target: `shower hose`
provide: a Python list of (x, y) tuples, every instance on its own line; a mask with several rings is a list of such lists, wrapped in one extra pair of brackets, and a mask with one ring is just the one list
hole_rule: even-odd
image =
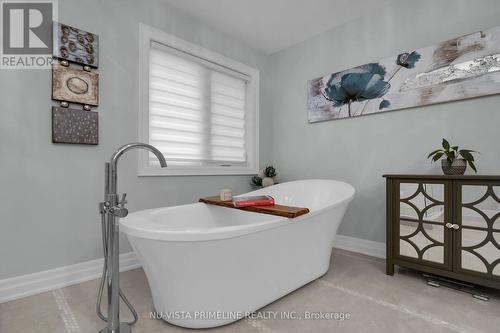
[[(104, 258), (104, 263), (103, 270), (98, 292), (98, 296), (96, 304), (96, 312), (99, 318), (107, 323), (108, 319), (102, 312), (101, 309), (101, 304), (104, 288), (104, 286), (108, 272), (107, 251), (108, 253), (108, 223), (105, 217), (105, 213), (101, 213), (102, 235), (103, 248)], [(119, 291), (119, 295), (128, 308), (132, 314), (134, 319), (126, 324), (130, 325), (134, 325), (138, 320), (138, 315), (136, 311), (120, 288)]]

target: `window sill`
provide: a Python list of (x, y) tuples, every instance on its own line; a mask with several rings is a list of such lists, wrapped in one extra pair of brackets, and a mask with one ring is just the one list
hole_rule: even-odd
[(258, 173), (258, 169), (250, 167), (202, 167), (198, 168), (194, 167), (187, 169), (189, 168), (167, 167), (166, 168), (154, 167), (139, 167), (138, 174), (139, 177), (159, 176), (207, 176), (242, 175), (254, 175)]

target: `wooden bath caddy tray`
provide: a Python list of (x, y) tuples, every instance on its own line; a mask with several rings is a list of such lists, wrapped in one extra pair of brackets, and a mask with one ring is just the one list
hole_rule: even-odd
[(242, 207), (238, 208), (233, 205), (232, 201), (223, 201), (217, 196), (212, 197), (200, 198), (199, 202), (231, 208), (260, 213), (281, 216), (289, 218), (293, 218), (309, 213), (309, 209), (307, 208), (288, 206), (281, 205), (265, 206), (254, 206)]

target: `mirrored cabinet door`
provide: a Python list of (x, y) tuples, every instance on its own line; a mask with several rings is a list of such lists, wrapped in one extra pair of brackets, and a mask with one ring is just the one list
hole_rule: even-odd
[(451, 188), (449, 182), (410, 182), (400, 181), (398, 184), (399, 194), (396, 207), (398, 223), (396, 223), (397, 247), (397, 255), (406, 259), (414, 259), (420, 262), (425, 261), (430, 265), (442, 268), (451, 269), (451, 237), (450, 230), (446, 226), (450, 219), (450, 192)]
[(456, 199), (457, 205), (455, 215), (460, 228), (455, 234), (456, 258), (456, 270), (470, 274), (475, 274), (495, 279), (500, 279), (500, 183), (477, 184), (472, 182), (461, 182), (456, 184)]

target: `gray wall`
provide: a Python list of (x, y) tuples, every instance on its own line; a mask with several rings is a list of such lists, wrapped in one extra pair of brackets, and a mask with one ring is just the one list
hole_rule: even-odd
[[(118, 146), (137, 139), (137, 111), (139, 103), (138, 78), (138, 25), (142, 22), (206, 47), (261, 70), (261, 91), (269, 89), (268, 71), (265, 66), (267, 59), (257, 52), (174, 11), (157, 1), (93, 0), (89, 1), (59, 0), (59, 21), (100, 35), (100, 83), (101, 103), (99, 107), (100, 144), (96, 146), (55, 145), (51, 143), (51, 74), (49, 70), (0, 71), (0, 222), (0, 279), (81, 262), (102, 257), (99, 216), (97, 212), (97, 202), (101, 200), (103, 188), (103, 164)], [(120, 161), (119, 191), (127, 191), (130, 211), (148, 208), (194, 202), (201, 196), (217, 193), (220, 188), (228, 186), (239, 192), (247, 191), (249, 176), (215, 177), (137, 177), (137, 159), (134, 151)], [(261, 159), (263, 164), (270, 158), (270, 151), (266, 145), (270, 140), (270, 110), (266, 108), (267, 97), (261, 92)], [(122, 244), (122, 252), (131, 251), (125, 240)]]
[(445, 40), (500, 24), (500, 2), (496, 0), (469, 1), (465, 0), (455, 1), (433, 0), (417, 1), (399, 0), (373, 14), (348, 23), (284, 50), (272, 56), (273, 117), (272, 122), (273, 143), (272, 153), (283, 180), (320, 177), (344, 180), (354, 185), (357, 193), (339, 230), (340, 234), (377, 241), (385, 241), (384, 213), (385, 191), (382, 173), (440, 173), (438, 166), (429, 164), (426, 159), (427, 153), (439, 146), (442, 137), (448, 138), (453, 142), (482, 152), (476, 160), (480, 173), (500, 173), (500, 150), (498, 146), (500, 115), (500, 95), (386, 113), (377, 115), (312, 124), (307, 123), (306, 82), (310, 79), (388, 57), (401, 52), (431, 45)]
[[(100, 68), (101, 77), (100, 134), (100, 145), (95, 147), (51, 144), (51, 71), (0, 71), (0, 279), (81, 262), (101, 257), (100, 223), (97, 208), (103, 189), (103, 163), (118, 146), (137, 139), (138, 77), (138, 23), (143, 22), (233, 58), (261, 70), (260, 137), (261, 165), (273, 160), (278, 165), (281, 180), (321, 177), (347, 180), (359, 191), (340, 229), (341, 234), (378, 241), (384, 241), (384, 189), (381, 174), (388, 172), (440, 172), (425, 161), (426, 153), (437, 146), (443, 136), (483, 153), (477, 159), (482, 173), (499, 173), (500, 153), (497, 145), (500, 95), (351, 119), (308, 125), (306, 110), (306, 83), (309, 79), (390, 56), (404, 50), (422, 47), (467, 33), (500, 24), (500, 4), (497, 0), (417, 1), (400, 0), (369, 17), (363, 17), (271, 56), (267, 57), (167, 7), (158, 0), (143, 2), (128, 0), (61, 0), (59, 13), (60, 21), (99, 34), (101, 43)], [(120, 161), (120, 191), (128, 192), (130, 211), (193, 202), (201, 196), (212, 194), (227, 185), (239, 193), (248, 190), (248, 176), (215, 177), (137, 177), (137, 162), (135, 152)], [(130, 251), (129, 245), (123, 241), (122, 252)]]

